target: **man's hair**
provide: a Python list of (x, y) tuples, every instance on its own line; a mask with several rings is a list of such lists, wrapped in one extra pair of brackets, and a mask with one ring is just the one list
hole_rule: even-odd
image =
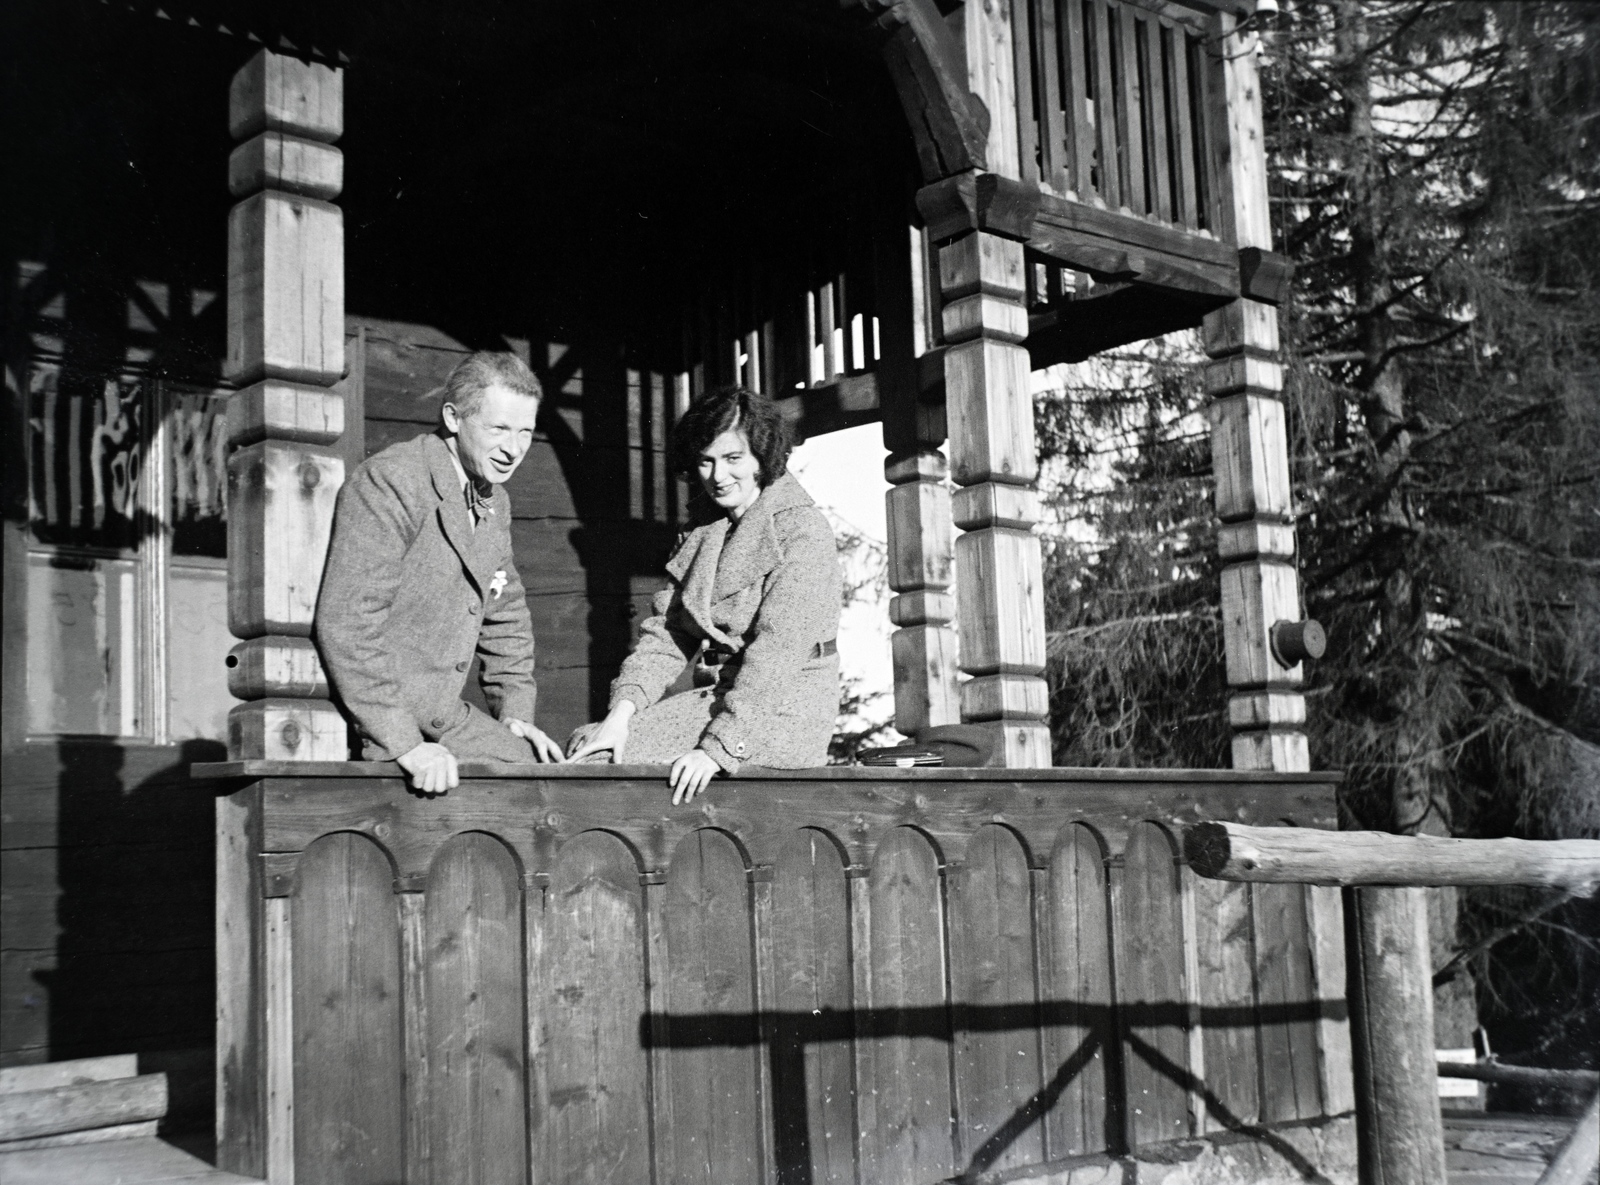
[(766, 395), (735, 386), (710, 391), (688, 407), (674, 428), (672, 435), (672, 457), (674, 468), (688, 478), (695, 478), (700, 455), (722, 433), (736, 429), (743, 431), (760, 466), (759, 485), (769, 486), (786, 472), (787, 460), (792, 446), (788, 426), (776, 404)]
[(490, 386), (503, 386), (518, 395), (538, 400), (542, 399), (542, 387), (525, 362), (515, 354), (508, 352), (479, 351), (471, 354), (456, 366), (446, 380), (442, 402), (454, 406), (459, 416), (466, 417), (474, 413), (482, 403), (484, 393)]

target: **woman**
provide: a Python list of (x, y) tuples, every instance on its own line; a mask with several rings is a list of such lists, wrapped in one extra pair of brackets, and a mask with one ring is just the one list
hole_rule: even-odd
[[(689, 408), (674, 429), (671, 454), (676, 469), (697, 480), (704, 497), (695, 501), (701, 525), (690, 531), (666, 566), (672, 583), (656, 597), (637, 644), (612, 686), (609, 710), (604, 720), (577, 730), (568, 746), (572, 761), (610, 749), (615, 760), (643, 764), (669, 764), (674, 804), (691, 801), (718, 772), (734, 773), (745, 762), (779, 769), (825, 765), (839, 700), (837, 641), (842, 586), (831, 527), (786, 467), (790, 447), (786, 426), (771, 399), (737, 387), (713, 392)], [(694, 688), (663, 697), (690, 660), (696, 660)]]

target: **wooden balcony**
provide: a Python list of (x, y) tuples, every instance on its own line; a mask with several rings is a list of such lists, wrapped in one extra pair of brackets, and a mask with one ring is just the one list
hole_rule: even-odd
[(631, 767), (468, 767), (458, 791), (424, 800), (385, 765), (245, 762), (196, 767), (197, 776), (218, 779), (219, 1166), (256, 1177), (326, 1181), (914, 1182), (1150, 1153), (1215, 1134), (1300, 1166), (1314, 1159), (1297, 1136), (1350, 1109), (1339, 908), (1327, 890), (1203, 881), (1181, 864), (1174, 828), (1203, 819), (1333, 827), (1336, 775), (1182, 771), (829, 769), (739, 776), (689, 807), (671, 808), (660, 772)]

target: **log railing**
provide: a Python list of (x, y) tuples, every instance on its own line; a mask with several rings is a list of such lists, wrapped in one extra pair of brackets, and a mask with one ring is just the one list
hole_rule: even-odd
[(1136, 5), (1118, 0), (1011, 0), (1023, 175), (1060, 195), (1192, 231), (1216, 232), (1212, 122), (1223, 114), (1214, 62), (1207, 55), (1205, 15), (1170, 4)]
[(1277, 820), (1331, 827), (1334, 779), (1327, 775), (1097, 771), (826, 770), (746, 776), (717, 786), (692, 808), (671, 808), (659, 771), (588, 767), (465, 770), (461, 788), (434, 800), (410, 794), (390, 766), (249, 764), (196, 767), (207, 778), (227, 777), (218, 801), (219, 1150), (223, 1166), (276, 1181), (626, 1181), (917, 1182), (1144, 1149), (1222, 1131), (1251, 1133), (1292, 1160), (1302, 1155), (1276, 1132), (1349, 1110), (1337, 899), (1322, 890), (1227, 885), (1194, 877), (1180, 861), (1174, 828), (1203, 820)]
[[(1600, 886), (1600, 840), (1461, 839), (1366, 832), (1327, 833), (1210, 821), (1187, 828), (1183, 844), (1190, 866), (1201, 876), (1238, 884), (1345, 886), (1360, 1177), (1362, 1185), (1446, 1185), (1444, 1137), (1437, 1092), (1438, 1067), (1434, 1054), (1433, 991), (1424, 886), (1514, 885), (1562, 889), (1575, 896), (1591, 896)], [(1578, 1185), (1593, 1167), (1598, 1094), (1539, 1185)]]

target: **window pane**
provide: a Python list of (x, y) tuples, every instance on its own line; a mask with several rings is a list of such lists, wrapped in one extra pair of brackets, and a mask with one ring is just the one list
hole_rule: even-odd
[(27, 638), (28, 732), (38, 734), (138, 735), (140, 724), (137, 712), (139, 677), (137, 650), (138, 579), (134, 561), (79, 558), (30, 553), (28, 569), (29, 628)]
[(174, 741), (198, 738), (226, 741), (227, 711), (237, 702), (228, 692), (225, 659), (235, 641), (227, 629), (227, 570), (219, 567), (195, 567), (173, 564), (169, 570), (168, 597), (169, 630), (168, 657), (170, 675), (169, 732)]
[(29, 445), (31, 457), (30, 518), (34, 536), (39, 542), (122, 549), (135, 547), (142, 455), (142, 379), (85, 374), (50, 363), (35, 363), (29, 375)]
[(169, 482), (172, 498), (172, 554), (179, 556), (225, 557), (226, 534), (227, 455), (226, 392), (194, 391), (168, 388)]

